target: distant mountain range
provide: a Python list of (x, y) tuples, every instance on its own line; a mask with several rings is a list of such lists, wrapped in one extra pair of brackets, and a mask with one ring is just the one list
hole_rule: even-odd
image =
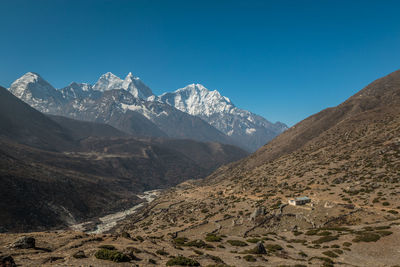
[[(235, 146), (223, 144), (190, 140), (162, 138), (136, 138), (107, 124), (81, 121), (56, 115), (45, 115), (26, 104), (4, 88), (0, 87), (0, 211), (0, 231), (27, 231), (67, 226), (86, 219), (102, 215), (131, 206), (140, 200), (135, 195), (146, 190), (169, 187), (189, 179), (197, 179), (205, 176), (218, 167), (246, 156), (247, 152)], [(61, 102), (65, 100), (43, 80), (39, 80), (41, 91), (36, 90), (28, 85), (29, 91), (13, 91), (23, 96), (45, 94), (47, 107), (57, 111), (56, 100)], [(29, 77), (36, 80), (36, 74)]]
[(139, 136), (165, 137), (217, 142), (236, 145), (249, 151), (254, 151), (287, 129), (286, 125), (279, 122), (273, 124), (262, 117), (245, 110), (237, 108), (228, 98), (223, 96), (217, 91), (210, 91), (200, 84), (193, 84), (173, 92), (155, 96), (150, 88), (144, 84), (141, 80), (130, 73), (123, 80), (109, 72), (101, 76), (94, 86), (86, 83), (73, 83), (61, 89), (56, 89), (39, 75), (30, 71), (18, 79), (10, 86), (9, 91), (22, 100), (43, 113), (59, 115), (81, 120), (105, 123), (113, 126), (127, 133)]

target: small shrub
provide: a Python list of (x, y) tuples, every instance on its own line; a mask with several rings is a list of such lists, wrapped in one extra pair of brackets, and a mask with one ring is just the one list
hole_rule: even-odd
[(376, 233), (380, 235), (382, 237), (387, 236), (392, 234), (394, 232), (388, 231), (376, 231)]
[(166, 264), (168, 266), (180, 265), (181, 266), (200, 266), (199, 262), (198, 262), (195, 260), (181, 256), (177, 256), (169, 260)]
[(265, 248), (270, 252), (275, 252), (280, 250), (284, 250), (283, 249), (280, 245), (276, 244), (269, 244), (265, 245)]
[(241, 246), (241, 247), (249, 245), (246, 243), (246, 242), (238, 240), (227, 240), (228, 243), (233, 246)]
[(222, 237), (214, 234), (207, 234), (205, 238), (206, 241), (209, 242), (218, 242), (222, 241)]
[(220, 257), (208, 254), (206, 256), (208, 257), (217, 263), (224, 263), (224, 262)]
[(127, 232), (122, 232), (121, 235), (121, 237), (128, 239), (131, 239), (131, 237), (129, 233)]
[(317, 229), (313, 229), (309, 230), (304, 234), (309, 235), (316, 235), (317, 234), (319, 230)]
[(348, 247), (349, 247), (353, 244), (349, 242), (345, 242), (344, 241), (343, 246)]
[(203, 255), (204, 253), (202, 251), (194, 249), (193, 251), (198, 255)]
[(178, 237), (174, 239), (173, 240), (174, 244), (177, 245), (184, 245), (187, 241), (188, 239), (185, 237)]
[(111, 250), (102, 248), (95, 253), (95, 257), (98, 259), (109, 260), (109, 261), (120, 262), (126, 262), (130, 261), (130, 258), (126, 255), (120, 252), (115, 250)]
[(251, 262), (256, 262), (256, 258), (254, 256), (250, 255), (247, 255), (243, 257), (246, 261)]
[(327, 231), (324, 231), (320, 232), (316, 235), (321, 236), (328, 236), (332, 234), (331, 232)]
[(184, 244), (184, 246), (200, 248), (214, 248), (213, 246), (208, 244), (201, 240), (192, 240), (194, 241), (190, 241)]
[(375, 242), (379, 240), (380, 239), (380, 235), (374, 233), (366, 232), (361, 234), (354, 239), (353, 238), (353, 242)]
[(332, 251), (325, 251), (321, 253), (329, 257), (333, 258), (337, 258), (339, 256)]
[(316, 244), (319, 244), (332, 241), (336, 240), (339, 238), (336, 236), (323, 236), (318, 239), (311, 242), (313, 243)]
[(169, 253), (164, 250), (157, 250), (156, 253), (160, 255), (165, 256), (169, 255)]

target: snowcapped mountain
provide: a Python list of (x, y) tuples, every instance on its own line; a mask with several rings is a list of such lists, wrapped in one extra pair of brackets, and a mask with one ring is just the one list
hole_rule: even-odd
[(9, 89), (9, 91), (19, 98), (33, 107), (43, 112), (55, 112), (61, 108), (65, 101), (62, 95), (61, 91), (57, 90), (51, 85), (37, 74), (32, 72), (29, 72), (24, 75), (12, 83)]
[(107, 123), (123, 131), (140, 136), (170, 137), (175, 138), (192, 139), (200, 141), (209, 141), (230, 144), (235, 143), (231, 139), (209, 124), (201, 119), (181, 111), (165, 103), (144, 100), (150, 96), (154, 96), (150, 88), (130, 73), (123, 80), (111, 73), (107, 73), (101, 76), (94, 86), (83, 83), (72, 83), (67, 87), (57, 90), (37, 74), (27, 73), (12, 84), (10, 90), (13, 94), (40, 111), (48, 114), (59, 115), (81, 120)]
[(123, 80), (118, 77), (110, 72), (102, 75), (93, 87), (93, 89), (99, 91), (103, 92), (109, 90), (122, 89), (126, 90), (134, 96), (138, 98), (145, 99), (153, 95), (151, 89), (146, 85), (137, 77), (133, 76), (131, 72), (127, 75), (125, 79)]
[(245, 110), (237, 108), (227, 97), (223, 96), (216, 90), (211, 91), (200, 84), (191, 84), (174, 92), (164, 93), (158, 99), (163, 102), (167, 103), (182, 111), (192, 115), (200, 117), (222, 132), (234, 139), (237, 144), (248, 149), (248, 150), (253, 151), (257, 149), (287, 129), (286, 125), (280, 122), (272, 123), (260, 116)]
[(211, 141), (237, 145), (249, 151), (254, 151), (285, 130), (287, 126), (279, 122), (273, 124), (262, 117), (245, 110), (237, 108), (227, 97), (223, 96), (217, 91), (211, 91), (199, 84), (192, 84), (173, 92), (165, 93), (158, 97), (153, 94), (152, 90), (139, 79), (130, 73), (123, 79), (109, 72), (102, 75), (94, 85), (74, 82), (61, 89), (56, 89), (36, 73), (29, 72), (11, 84), (10, 92), (41, 112), (54, 115), (59, 115), (82, 120), (107, 123), (121, 130), (135, 135), (194, 139), (201, 141)]
[(71, 100), (79, 98), (86, 98), (91, 96), (94, 92), (92, 85), (85, 83), (80, 83), (72, 82), (71, 84), (66, 87), (62, 88), (61, 91), (63, 98), (67, 100)]

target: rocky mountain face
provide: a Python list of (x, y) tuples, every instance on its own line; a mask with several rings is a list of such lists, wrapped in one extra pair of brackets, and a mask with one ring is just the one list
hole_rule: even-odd
[(250, 151), (254, 151), (287, 129), (286, 125), (279, 122), (273, 124), (262, 117), (245, 110), (237, 108), (227, 97), (223, 96), (216, 90), (210, 91), (201, 84), (191, 84), (174, 92), (164, 93), (158, 98), (162, 101), (169, 104), (182, 111), (201, 118), (219, 130), (232, 138), (239, 145), (246, 148)]
[(207, 175), (216, 168), (233, 160), (237, 160), (247, 155), (245, 151), (233, 146), (214, 143), (205, 143), (189, 140), (173, 140), (162, 138), (155, 139), (149, 138), (137, 139), (109, 125), (92, 122), (79, 121), (61, 116), (46, 116), (14, 96), (4, 88), (0, 87), (0, 161), (0, 211), (0, 231), (26, 231), (64, 227), (81, 221), (132, 206), (140, 201), (136, 194), (151, 189), (168, 187), (188, 179), (197, 179)]
[(239, 109), (233, 105), (229, 99), (220, 95), (217, 91), (210, 92), (201, 85), (191, 85), (172, 93), (166, 93), (159, 97), (155, 96), (149, 87), (144, 84), (141, 80), (130, 73), (123, 80), (111, 73), (103, 74), (94, 85), (83, 83), (79, 84), (74, 82), (58, 91), (36, 73), (27, 73), (12, 84), (10, 90), (13, 94), (40, 111), (48, 114), (59, 115), (81, 120), (105, 123), (113, 126), (125, 132), (139, 136), (167, 137), (217, 142), (237, 145), (249, 151), (255, 150), (288, 128), (282, 123), (271, 123), (259, 116), (247, 111)]

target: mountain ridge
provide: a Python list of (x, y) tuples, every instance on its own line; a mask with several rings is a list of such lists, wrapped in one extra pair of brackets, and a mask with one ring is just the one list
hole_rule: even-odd
[[(27, 73), (13, 83), (9, 88), (12, 93), (42, 112), (74, 118), (107, 123), (111, 122), (102, 115), (102, 119), (97, 115), (103, 113), (103, 109), (109, 109), (110, 114), (102, 114), (113, 119), (111, 125), (118, 128), (119, 121), (132, 121), (131, 126), (118, 129), (134, 134), (143, 134), (151, 136), (159, 136), (164, 134), (173, 138), (191, 138), (201, 141), (215, 141), (230, 144), (234, 144), (252, 152), (265, 143), (288, 128), (282, 123), (271, 123), (263, 118), (250, 112), (236, 108), (227, 97), (221, 96), (218, 91), (211, 91), (200, 85), (188, 85), (196, 88), (201, 86), (201, 90), (209, 93), (202, 96), (206, 97), (189, 109), (183, 108), (165, 98), (183, 90), (179, 89), (172, 93), (166, 93), (158, 97), (154, 95), (149, 87), (131, 73), (123, 79), (109, 72), (102, 75), (94, 85), (73, 82), (69, 85), (61, 89), (56, 89), (36, 73)], [(113, 94), (107, 104), (103, 103), (96, 103), (108, 95), (110, 91), (117, 91), (119, 95)], [(35, 94), (35, 91), (46, 90), (43, 94)], [(125, 113), (131, 111), (130, 119), (126, 118)], [(143, 124), (142, 130), (135, 129), (139, 124)], [(227, 110), (223, 111), (219, 107), (224, 104)], [(129, 99), (128, 93), (137, 100)], [(192, 112), (196, 109), (204, 112)], [(118, 117), (114, 112), (119, 113)], [(198, 106), (203, 106), (202, 110)], [(146, 119), (150, 121), (145, 123)], [(132, 112), (136, 113), (135, 117)]]

